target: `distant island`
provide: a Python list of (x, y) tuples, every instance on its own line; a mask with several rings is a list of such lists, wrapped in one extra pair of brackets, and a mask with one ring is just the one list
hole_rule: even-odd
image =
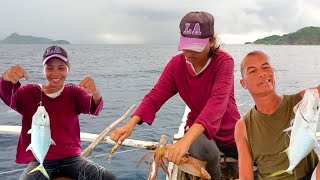
[(257, 44), (276, 45), (320, 45), (320, 27), (316, 27), (310, 26), (311, 27), (306, 27), (299, 30), (293, 33), (285, 34), (282, 36), (274, 35), (266, 37), (262, 39), (259, 39), (251, 43), (252, 42), (247, 42), (244, 44)]
[(16, 33), (14, 33), (12, 34), (6, 38), (0, 41), (0, 44), (70, 44), (68, 41), (64, 40), (56, 40), (56, 41), (46, 38), (30, 36), (26, 36), (20, 35)]

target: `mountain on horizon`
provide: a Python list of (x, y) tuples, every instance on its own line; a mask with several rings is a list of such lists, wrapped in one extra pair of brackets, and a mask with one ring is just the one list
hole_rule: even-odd
[(260, 39), (257, 40), (251, 43), (252, 42), (247, 42), (244, 44), (257, 44), (276, 45), (320, 45), (320, 27), (308, 26), (310, 27), (305, 27), (300, 29), (293, 33), (285, 34), (283, 36), (275, 35), (270, 36)]
[(68, 41), (64, 40), (59, 40), (55, 41), (51, 39), (41, 37), (27, 36), (19, 35), (18, 33), (14, 33), (12, 34), (6, 38), (0, 41), (0, 44), (70, 44)]

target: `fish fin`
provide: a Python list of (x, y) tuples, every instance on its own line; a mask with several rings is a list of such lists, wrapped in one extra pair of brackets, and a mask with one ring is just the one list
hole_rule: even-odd
[(278, 154), (284, 153), (288, 154), (288, 152), (289, 148), (288, 148), (283, 151)]
[(27, 134), (31, 134), (32, 133), (32, 129), (28, 130)]
[(292, 126), (289, 127), (283, 130), (283, 132), (288, 132), (292, 130)]
[(30, 174), (39, 170), (47, 179), (50, 179), (48, 174), (43, 165), (41, 163), (39, 166), (33, 169), (29, 172), (27, 173)]
[(56, 145), (55, 141), (52, 139), (51, 140), (51, 145)]
[(31, 150), (32, 152), (32, 149), (31, 142), (28, 147), (27, 146), (26, 151)]
[[(272, 177), (277, 176), (286, 172), (286, 170), (282, 170), (278, 171), (268, 176), (268, 177)], [(291, 173), (292, 175), (292, 170)]]
[(319, 144), (316, 138), (317, 137), (313, 137), (314, 141), (314, 147), (319, 147)]
[(151, 155), (154, 155), (154, 152), (150, 152), (150, 153), (145, 154), (140, 160), (136, 166), (136, 168), (140, 166), (141, 163)]
[(209, 173), (204, 169), (206, 168), (201, 168), (200, 173), (201, 171), (201, 177), (199, 178), (206, 179), (211, 179), (211, 177)]
[(293, 109), (294, 113), (296, 114), (297, 110), (298, 110), (298, 108), (302, 102), (302, 100), (296, 104)]

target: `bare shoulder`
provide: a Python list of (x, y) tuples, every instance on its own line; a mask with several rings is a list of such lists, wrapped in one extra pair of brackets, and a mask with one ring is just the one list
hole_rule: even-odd
[(247, 139), (246, 134), (246, 127), (245, 122), (242, 116), (237, 122), (235, 128), (235, 137), (236, 139), (240, 138), (244, 138)]
[[(305, 90), (304, 90), (300, 92), (300, 95), (303, 97), (305, 93)], [(320, 93), (320, 85), (319, 85), (315, 88), (318, 89), (319, 95)]]

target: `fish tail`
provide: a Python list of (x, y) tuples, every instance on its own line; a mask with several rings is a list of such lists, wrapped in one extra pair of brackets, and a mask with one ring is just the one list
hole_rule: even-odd
[(30, 171), (28, 174), (30, 174), (34, 172), (39, 171), (48, 179), (50, 179), (48, 174), (43, 165), (44, 164), (40, 164), (40, 165)]
[(286, 172), (286, 170), (282, 170), (278, 171), (268, 176), (268, 177), (272, 177), (282, 174)]

